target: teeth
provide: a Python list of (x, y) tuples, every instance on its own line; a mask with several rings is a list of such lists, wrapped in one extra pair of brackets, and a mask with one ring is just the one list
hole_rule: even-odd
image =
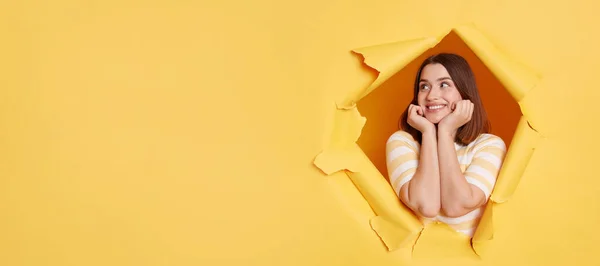
[(433, 109), (431, 110), (439, 109), (444, 107), (444, 105), (438, 105), (434, 106), (429, 106), (428, 109)]

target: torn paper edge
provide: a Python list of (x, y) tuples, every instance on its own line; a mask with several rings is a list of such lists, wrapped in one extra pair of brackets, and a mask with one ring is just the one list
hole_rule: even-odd
[(362, 116), (356, 108), (346, 110), (336, 108), (335, 112), (332, 130), (330, 140), (326, 147), (317, 155), (313, 161), (314, 165), (327, 175), (343, 170), (356, 171), (359, 164), (358, 158), (358, 154), (362, 152), (356, 143), (358, 140), (366, 123), (366, 118)]
[[(350, 94), (340, 102), (336, 103), (337, 111), (356, 109), (356, 103), (399, 71), (416, 58), (439, 43), (449, 33), (445, 33), (442, 38), (430, 37), (360, 48), (352, 51), (363, 56), (363, 63), (378, 72), (377, 78), (368, 88)], [(537, 74), (517, 63), (500, 51), (478, 30), (472, 25), (465, 25), (452, 29), (477, 56), (505, 87), (524, 112), (520, 102), (533, 87), (535, 87), (541, 77)], [(390, 222), (386, 218), (386, 211), (390, 210), (387, 202), (382, 202), (373, 199), (372, 195), (382, 193), (393, 195), (398, 200), (393, 191), (382, 191), (378, 188), (374, 188), (375, 191), (369, 191), (369, 187), (365, 188), (365, 183), (359, 182), (352, 173), (349, 176), (373, 209), (376, 215), (370, 222), (371, 226), (390, 251), (402, 247), (408, 243), (415, 245), (422, 228), (418, 229), (401, 221)], [(505, 202), (514, 192), (516, 185), (505, 193), (502, 188), (495, 189), (490, 199), (490, 212), (488, 222), (479, 225), (472, 242), (473, 250), (479, 255), (484, 253), (487, 242), (493, 240), (493, 208), (495, 204)], [(345, 169), (356, 174), (362, 171), (358, 165), (372, 167), (372, 162), (366, 157), (361, 163), (353, 156), (327, 156), (323, 155), (335, 150), (339, 153), (352, 152), (337, 148), (328, 147), (320, 155), (327, 157), (338, 157), (327, 160), (316, 158), (314, 164), (326, 173), (330, 173)], [(515, 148), (523, 145), (520, 139), (524, 135), (530, 136), (532, 131), (538, 137), (540, 133), (532, 128), (528, 120), (523, 115), (522, 120), (526, 122), (527, 128), (521, 130), (529, 133), (515, 134), (512, 145), (507, 154), (508, 161), (503, 165), (513, 166), (515, 159), (508, 159), (525, 155), (523, 166), (527, 166), (536, 144), (530, 144), (531, 153), (524, 153)], [(516, 167), (516, 170), (502, 170), (498, 178), (507, 179), (504, 183), (519, 182), (525, 167)], [(345, 138), (335, 134), (348, 134), (334, 129), (332, 142), (339, 138)], [(402, 55), (395, 58), (382, 56), (391, 51)], [(378, 171), (370, 177), (385, 180)], [(386, 226), (377, 226), (377, 220), (382, 220)], [(353, 149), (352, 153), (358, 152), (363, 156), (362, 150), (358, 147), (359, 151)], [(338, 121), (336, 116), (335, 127), (342, 127)], [(339, 165), (329, 167), (332, 162), (338, 162)], [(396, 239), (401, 235), (405, 236), (403, 240)], [(476, 233), (488, 230), (488, 234)], [(356, 143), (357, 139), (352, 138), (352, 142)], [(401, 206), (396, 206), (401, 213)], [(505, 194), (505, 197), (496, 196)], [(412, 227), (414, 230), (406, 230)]]
[(363, 98), (390, 78), (419, 56), (439, 43), (443, 39), (439, 37), (427, 37), (383, 44), (355, 49), (351, 51), (363, 57), (363, 63), (377, 72), (377, 78), (366, 88), (346, 95), (344, 99), (335, 104), (341, 109), (349, 109), (356, 108), (356, 102)]

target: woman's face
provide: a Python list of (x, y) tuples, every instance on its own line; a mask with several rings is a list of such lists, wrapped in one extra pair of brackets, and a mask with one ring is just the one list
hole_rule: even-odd
[(452, 79), (443, 65), (435, 63), (436, 64), (430, 64), (424, 67), (421, 73), (418, 92), (418, 105), (423, 109), (425, 118), (435, 124), (439, 123), (442, 119), (452, 112), (453, 104), (463, 99), (462, 98)]

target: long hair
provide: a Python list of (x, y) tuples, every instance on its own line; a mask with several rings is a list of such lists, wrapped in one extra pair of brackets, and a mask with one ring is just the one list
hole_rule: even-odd
[[(455, 84), (457, 89), (464, 100), (470, 100), (474, 105), (473, 114), (471, 120), (457, 130), (455, 142), (462, 145), (466, 145), (475, 140), (481, 134), (491, 132), (491, 125), (488, 119), (487, 114), (484, 108), (479, 94), (474, 75), (467, 61), (462, 57), (458, 55), (449, 53), (439, 53), (428, 58), (423, 62), (418, 70), (414, 85), (412, 104), (418, 105), (419, 82), (423, 68), (430, 64), (440, 64), (445, 67)], [(421, 132), (409, 125), (407, 120), (408, 116), (408, 106), (403, 113), (400, 120), (400, 128), (412, 135), (414, 139), (421, 143)]]

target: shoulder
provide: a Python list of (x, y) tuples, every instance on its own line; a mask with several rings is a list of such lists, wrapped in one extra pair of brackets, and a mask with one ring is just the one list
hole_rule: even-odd
[(399, 130), (390, 135), (390, 136), (387, 141), (388, 143), (395, 140), (399, 140), (409, 142), (416, 142), (416, 141), (411, 134), (407, 132), (402, 130)]
[(507, 147), (504, 141), (501, 137), (500, 137), (493, 134), (485, 133), (479, 135), (476, 140), (472, 143), (474, 151), (477, 151), (486, 148), (495, 148), (501, 150), (502, 152), (506, 152)]
[(390, 135), (390, 136), (387, 140), (387, 144), (388, 146), (409, 145), (416, 149), (417, 148), (419, 147), (419, 143), (415, 140), (411, 134), (407, 132), (402, 130), (399, 130)]

